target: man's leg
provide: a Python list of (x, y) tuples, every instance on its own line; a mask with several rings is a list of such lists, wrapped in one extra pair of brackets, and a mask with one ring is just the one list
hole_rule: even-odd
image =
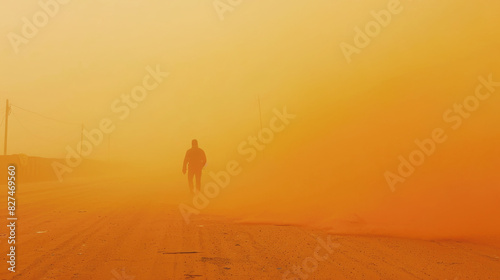
[(196, 186), (198, 191), (201, 191), (201, 180), (202, 170), (197, 170), (195, 174), (196, 176)]
[(189, 169), (188, 172), (188, 183), (191, 194), (192, 193), (194, 192), (193, 185), (193, 180), (195, 173), (193, 170)]

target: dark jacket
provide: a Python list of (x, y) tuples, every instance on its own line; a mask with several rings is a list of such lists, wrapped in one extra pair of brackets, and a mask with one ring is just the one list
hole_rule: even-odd
[(186, 169), (186, 165), (188, 165), (189, 170), (200, 170), (205, 166), (206, 162), (206, 156), (203, 150), (197, 147), (193, 147), (187, 151), (184, 159), (183, 168)]

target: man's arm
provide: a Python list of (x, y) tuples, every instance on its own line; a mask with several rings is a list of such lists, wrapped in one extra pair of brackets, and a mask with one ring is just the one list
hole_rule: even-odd
[(182, 171), (184, 175), (186, 173), (186, 169), (189, 158), (189, 150), (188, 150), (185, 155), (184, 161), (183, 163), (183, 167)]
[(204, 151), (202, 149), (202, 167), (204, 167), (206, 163), (207, 159), (206, 161), (206, 156)]

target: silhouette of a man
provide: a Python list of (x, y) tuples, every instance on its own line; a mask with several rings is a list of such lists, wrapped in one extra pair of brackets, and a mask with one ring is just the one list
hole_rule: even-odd
[[(198, 147), (198, 142), (195, 138), (192, 142), (192, 148), (187, 151), (184, 160), (182, 173), (185, 174), (186, 172), (186, 166), (188, 171), (188, 179), (189, 187), (192, 193), (196, 193), (196, 192), (201, 190), (201, 180), (202, 170), (206, 163), (206, 156), (203, 150)], [(196, 177), (196, 189), (193, 188), (193, 177)]]

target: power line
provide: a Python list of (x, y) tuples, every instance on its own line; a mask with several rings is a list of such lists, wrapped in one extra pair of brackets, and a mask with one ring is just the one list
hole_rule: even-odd
[(30, 134), (37, 138), (38, 139), (42, 139), (49, 142), (53, 142), (53, 139), (51, 139), (46, 136), (36, 133), (29, 129), (17, 118), (16, 114), (12, 113), (13, 118), (19, 125), (21, 127), (25, 130)]
[(10, 105), (12, 106), (25, 111), (39, 116), (50, 120), (62, 123), (69, 125), (76, 125), (81, 126), (81, 124), (79, 124), (71, 122), (64, 121), (60, 120), (45, 116), (39, 113), (23, 108), (13, 104)]
[(38, 135), (37, 135), (30, 130), (25, 127), (27, 126), (24, 126), (20, 120), (19, 120), (15, 114), (12, 114), (13, 118), (17, 121), (20, 126), (21, 127), (32, 135), (36, 137), (38, 137)]

